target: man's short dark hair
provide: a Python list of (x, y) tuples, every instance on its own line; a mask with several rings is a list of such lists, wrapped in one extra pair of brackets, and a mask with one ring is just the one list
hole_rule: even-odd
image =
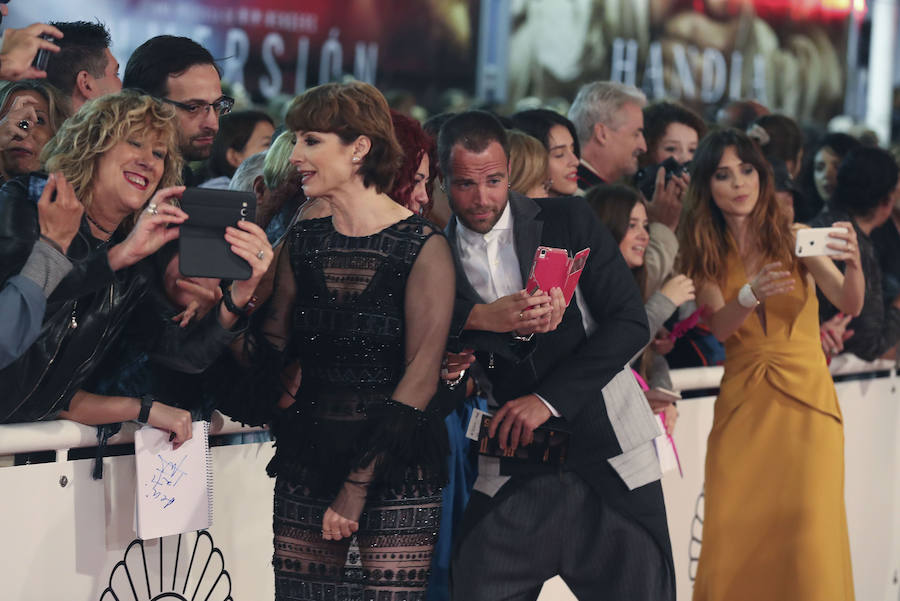
[(493, 142), (497, 142), (502, 146), (505, 156), (509, 159), (509, 144), (506, 130), (498, 118), (492, 114), (484, 111), (473, 110), (457, 114), (446, 121), (441, 127), (438, 139), (438, 155), (441, 171), (446, 178), (452, 175), (451, 164), (451, 152), (454, 145), (460, 144), (468, 151), (479, 153), (483, 151)]
[(66, 96), (71, 96), (74, 91), (78, 72), (85, 71), (97, 79), (104, 76), (109, 61), (104, 49), (109, 48), (111, 43), (110, 33), (101, 22), (74, 21), (76, 22), (55, 22), (49, 23), (62, 31), (64, 37), (54, 42), (60, 47), (60, 51), (52, 56), (47, 65), (47, 81), (55, 86)]
[(202, 46), (189, 38), (169, 35), (160, 35), (147, 40), (132, 53), (126, 66), (123, 79), (123, 88), (138, 89), (157, 97), (164, 97), (168, 94), (167, 80), (170, 75), (179, 74), (196, 65), (211, 65), (221, 74), (210, 52)]
[(836, 185), (831, 200), (832, 205), (843, 209), (853, 217), (870, 217), (880, 205), (888, 202), (900, 176), (900, 170), (893, 156), (887, 151), (881, 148), (857, 147), (849, 152), (842, 160), (838, 169)]

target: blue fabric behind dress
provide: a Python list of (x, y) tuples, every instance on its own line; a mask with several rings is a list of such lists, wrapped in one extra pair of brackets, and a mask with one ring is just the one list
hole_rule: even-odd
[(443, 491), (443, 501), (440, 532), (434, 551), (429, 584), (426, 596), (426, 601), (449, 601), (449, 569), (452, 552), (454, 533), (469, 499), (477, 474), (477, 465), (469, 454), (471, 441), (464, 436), (474, 407), (487, 412), (487, 401), (477, 395), (467, 398), (463, 405), (445, 418), (451, 453), (449, 459), (449, 481)]

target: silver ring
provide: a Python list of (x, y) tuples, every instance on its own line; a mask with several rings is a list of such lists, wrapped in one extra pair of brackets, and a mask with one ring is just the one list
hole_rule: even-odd
[(256, 253), (256, 257), (260, 260), (264, 259), (265, 255), (265, 253), (263, 250), (259, 250), (257, 254)]
[(25, 131), (28, 131), (30, 127), (30, 124), (28, 120), (23, 119), (16, 123), (16, 126)]
[(147, 212), (152, 215), (157, 215), (159, 211), (157, 205), (152, 203), (147, 206)]

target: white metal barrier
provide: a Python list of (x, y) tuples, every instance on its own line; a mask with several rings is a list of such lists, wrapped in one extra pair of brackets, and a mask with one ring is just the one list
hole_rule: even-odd
[[(0, 426), (0, 455), (57, 450), (56, 462), (0, 468), (0, 573), (4, 575), (0, 598), (20, 601), (124, 599), (193, 598), (225, 601), (228, 591), (237, 601), (265, 601), (273, 598), (271, 517), (273, 481), (266, 476), (264, 468), (272, 454), (271, 442), (216, 447), (212, 448), (215, 486), (214, 523), (207, 536), (189, 535), (136, 543), (133, 525), (135, 486), (133, 455), (105, 458), (103, 481), (91, 480), (92, 459), (67, 460), (69, 449), (96, 446), (96, 429), (65, 421)], [(845, 420), (846, 496), (857, 600), (864, 601), (900, 601), (900, 393), (892, 362), (869, 364), (841, 355), (831, 366), (835, 376), (880, 371), (871, 378), (838, 382), (837, 388)], [(675, 560), (679, 601), (689, 601), (702, 535), (702, 503), (697, 501), (702, 490), (706, 440), (712, 421), (714, 394), (722, 374), (721, 368), (674, 370), (673, 381), (681, 391), (708, 391), (710, 395), (679, 402), (680, 416), (675, 436), (684, 470), (684, 478), (669, 472), (663, 481)], [(542, 601), (574, 599), (558, 578), (545, 586)], [(224, 419), (212, 429), (220, 434), (243, 431), (236, 423)], [(135, 428), (127, 426), (109, 444), (131, 442)]]

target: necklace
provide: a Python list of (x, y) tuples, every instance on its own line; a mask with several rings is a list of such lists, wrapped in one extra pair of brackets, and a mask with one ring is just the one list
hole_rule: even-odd
[(84, 214), (88, 221), (98, 229), (109, 236), (113, 235), (115, 230), (111, 231), (106, 229), (102, 226), (96, 221), (85, 211)]

